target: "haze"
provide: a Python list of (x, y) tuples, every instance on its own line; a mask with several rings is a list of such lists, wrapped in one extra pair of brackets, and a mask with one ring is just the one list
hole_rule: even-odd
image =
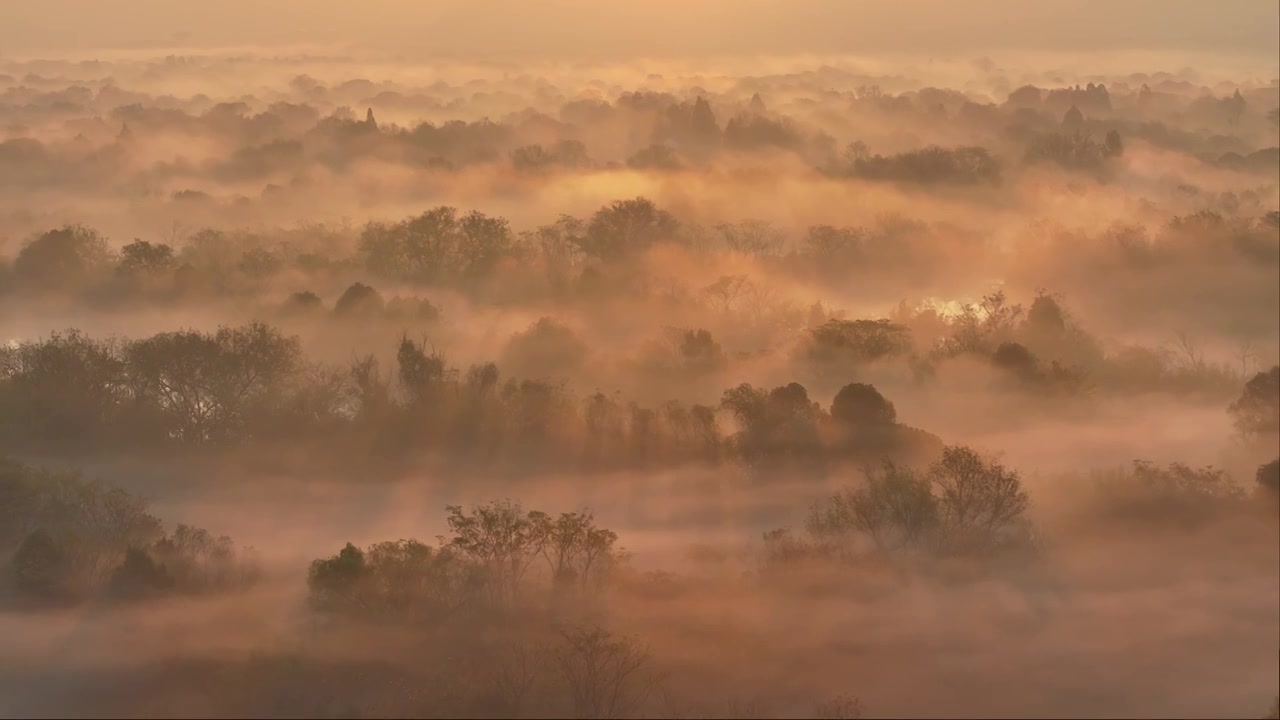
[(1260, 717), (1280, 711), (1280, 13), (1275, 2), (839, 2), (835, 0), (636, 2), (182, 1), (4, 3), (0, 22), (0, 717)]
[(588, 57), (758, 55), (907, 53), (920, 55), (989, 54), (996, 51), (1027, 50), (1068, 52), (1133, 51), (1204, 52), (1243, 57), (1272, 68), (1279, 48), (1275, 5), (1265, 0), (1232, 0), (1211, 6), (1195, 0), (1067, 1), (977, 0), (960, 4), (943, 0), (801, 0), (792, 3), (773, 0), (627, 0), (605, 3), (559, 0), (531, 4), (506, 0), (457, 1), (369, 0), (358, 4), (333, 0), (228, 0), (216, 3), (172, 2), (165, 0), (51, 0), (40, 3), (7, 3), (0, 44), (6, 54), (36, 54), (129, 48), (264, 46), (307, 44), (351, 46), (423, 57), (447, 56), (461, 59), (535, 57), (574, 61)]

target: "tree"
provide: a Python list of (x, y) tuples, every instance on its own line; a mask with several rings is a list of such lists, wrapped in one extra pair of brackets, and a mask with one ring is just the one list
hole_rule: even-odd
[(463, 554), (477, 564), (481, 571), (491, 600), (499, 604), (512, 604), (516, 599), (520, 583), (532, 563), (543, 551), (547, 539), (543, 532), (543, 515), (536, 513), (525, 513), (519, 505), (508, 501), (496, 501), (486, 505), (473, 506), (470, 512), (465, 512), (461, 506), (447, 506), (447, 523), (454, 536), (448, 541), (448, 546)]
[(1085, 119), (1082, 113), (1074, 103), (1065, 113), (1061, 124), (1064, 129), (1076, 130), (1082, 127)]
[(849, 368), (907, 352), (910, 347), (910, 336), (907, 328), (886, 319), (874, 320), (848, 320), (830, 319), (817, 328), (810, 329), (810, 337), (806, 347), (806, 353), (810, 361), (830, 367)]
[(300, 291), (292, 294), (284, 303), (284, 312), (292, 314), (307, 314), (320, 310), (323, 305), (321, 298), (313, 292), (309, 291)]
[(942, 458), (930, 467), (928, 477), (935, 490), (949, 542), (959, 543), (961, 547), (988, 547), (1001, 542), (1006, 534), (1017, 527), (1029, 505), (1029, 500), (1017, 473), (994, 461), (986, 461), (972, 449), (960, 445), (943, 449)]
[(347, 288), (339, 298), (334, 307), (334, 314), (338, 316), (355, 317), (366, 317), (380, 313), (385, 308), (385, 302), (380, 294), (372, 287), (360, 282), (355, 282)]
[(511, 250), (513, 242), (508, 223), (504, 218), (492, 217), (473, 211), (462, 217), (458, 224), (458, 263), (463, 274), (471, 278), (485, 277), (493, 271), (500, 259), (508, 254)]
[(122, 416), (122, 404), (128, 394), (128, 382), (117, 345), (93, 340), (74, 330), (64, 334), (56, 333), (42, 341), (26, 343), (12, 349), (0, 348), (0, 426), (11, 443), (20, 440), (32, 446), (55, 445), (85, 449), (94, 447), (128, 431), (142, 433), (142, 427), (123, 428), (118, 423)]
[(299, 339), (284, 336), (277, 330), (259, 322), (237, 328), (220, 328), (213, 335), (189, 330), (161, 334), (132, 343), (126, 350), (127, 368), (137, 397), (157, 408), (166, 418), (172, 438), (187, 444), (232, 439), (250, 430), (254, 421), (265, 420), (253, 412), (269, 410), (300, 366), (301, 352)]
[(1257, 471), (1256, 476), (1256, 480), (1261, 488), (1269, 492), (1274, 495), (1280, 495), (1280, 458), (1260, 466)]
[(578, 238), (578, 244), (586, 255), (608, 261), (613, 261), (633, 256), (646, 250), (655, 244), (673, 239), (679, 227), (675, 218), (646, 198), (638, 197), (633, 199), (617, 201), (593, 214), (586, 228), (585, 236)]
[(1119, 133), (1113, 129), (1108, 132), (1104, 139), (1104, 152), (1107, 157), (1119, 157), (1123, 155), (1124, 149), (1123, 141)]
[(131, 547), (126, 551), (123, 563), (112, 576), (109, 589), (112, 595), (120, 599), (140, 599), (160, 595), (173, 588), (175, 583), (163, 565), (158, 564), (143, 548)]
[(1108, 153), (1106, 146), (1095, 141), (1090, 136), (1079, 131), (1059, 133), (1047, 133), (1036, 137), (1028, 146), (1025, 156), (1026, 163), (1032, 164), (1047, 162), (1056, 164), (1066, 169), (1089, 171), (1103, 168), (1106, 160), (1113, 156)]
[(1236, 89), (1232, 96), (1222, 101), (1225, 114), (1232, 132), (1236, 132), (1240, 121), (1247, 107), (1247, 102), (1242, 95), (1239, 89)]
[(337, 555), (329, 559), (313, 561), (308, 574), (308, 584), (312, 606), (322, 610), (362, 608), (367, 605), (366, 599), (360, 596), (361, 583), (366, 573), (364, 552), (348, 542)]
[(704, 329), (684, 330), (679, 335), (679, 341), (678, 350), (686, 368), (698, 372), (708, 372), (723, 368), (727, 362), (727, 358), (720, 344), (714, 340), (710, 332)]
[(1025, 383), (1036, 383), (1041, 379), (1037, 358), (1027, 347), (1019, 343), (1007, 342), (999, 345), (992, 357), (992, 362), (996, 367), (1009, 373), (1019, 380)]
[(1039, 333), (1051, 335), (1059, 334), (1065, 331), (1067, 327), (1066, 315), (1059, 303), (1051, 295), (1041, 292), (1037, 296), (1028, 310), (1025, 321), (1028, 328)]
[(631, 716), (647, 692), (642, 671), (649, 660), (648, 651), (630, 638), (618, 637), (602, 628), (562, 630), (562, 642), (555, 652), (556, 665), (570, 692), (576, 717), (608, 720)]
[(457, 211), (451, 207), (442, 206), (395, 224), (370, 223), (362, 233), (359, 248), (368, 269), (382, 276), (419, 282), (431, 282), (444, 279), (452, 272), (458, 270), (458, 252), (462, 239)]
[(785, 241), (785, 233), (775, 228), (768, 221), (748, 220), (735, 225), (723, 224), (716, 226), (726, 247), (735, 252), (763, 257), (778, 255)]
[(1040, 107), (1042, 100), (1042, 90), (1032, 85), (1027, 85), (1021, 87), (1010, 93), (1006, 101), (1008, 105), (1015, 107), (1024, 107), (1036, 109)]
[(874, 427), (892, 425), (896, 422), (896, 411), (892, 403), (885, 399), (873, 386), (860, 383), (852, 383), (843, 387), (834, 397), (831, 407), (830, 414), (833, 419), (853, 427)]
[(938, 500), (933, 496), (929, 479), (908, 468), (886, 461), (879, 471), (867, 469), (865, 484), (857, 489), (838, 494), (811, 507), (807, 528), (812, 535), (821, 539), (841, 541), (851, 533), (859, 532), (868, 535), (879, 549), (889, 551), (909, 548), (932, 542), (938, 530), (941, 517)]
[(178, 265), (173, 249), (169, 245), (161, 243), (153, 244), (147, 241), (137, 240), (121, 248), (121, 255), (117, 270), (122, 275), (153, 275), (173, 270)]
[(105, 239), (94, 230), (81, 226), (69, 226), (46, 232), (31, 241), (20, 250), (13, 263), (13, 274), (19, 284), (30, 289), (73, 288), (81, 285), (108, 269), (113, 261), (112, 254)]
[(825, 415), (818, 404), (810, 400), (806, 389), (798, 383), (792, 383), (767, 391), (745, 384), (726, 390), (720, 405), (735, 415), (741, 430), (733, 437), (734, 445), (741, 457), (750, 464), (777, 462), (821, 463), (823, 459), (822, 447), (817, 425)]
[(1273, 366), (1270, 370), (1258, 373), (1247, 382), (1239, 398), (1232, 403), (1228, 409), (1237, 429), (1243, 436), (1253, 439), (1268, 439), (1280, 431), (1280, 366)]
[(544, 513), (530, 514), (541, 537), (541, 554), (547, 562), (554, 584), (559, 587), (577, 584), (586, 589), (593, 580), (597, 580), (612, 557), (613, 547), (617, 540), (616, 533), (596, 526), (592, 515), (588, 512), (564, 513), (554, 519)]
[(729, 314), (733, 310), (735, 302), (742, 296), (754, 290), (754, 285), (747, 276), (743, 275), (721, 276), (717, 281), (703, 288), (702, 293), (712, 307), (723, 314)]
[(49, 533), (42, 529), (36, 529), (25, 538), (14, 554), (10, 564), (10, 575), (15, 589), (26, 596), (45, 601), (56, 600), (66, 592), (67, 576), (69, 569), (69, 563), (64, 550)]
[(571, 328), (549, 317), (542, 317), (526, 330), (511, 337), (503, 351), (500, 365), (513, 374), (536, 377), (569, 377), (587, 360), (588, 347)]
[(431, 402), (439, 398), (441, 389), (446, 378), (447, 369), (444, 358), (435, 352), (427, 354), (425, 341), (421, 344), (415, 344), (406, 337), (402, 338), (397, 354), (398, 375), (402, 386), (408, 394), (411, 406), (421, 409), (427, 408)]

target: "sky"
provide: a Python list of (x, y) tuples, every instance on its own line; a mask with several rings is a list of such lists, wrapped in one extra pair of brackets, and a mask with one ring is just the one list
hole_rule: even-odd
[(892, 52), (975, 56), (1008, 50), (1083, 52), (1130, 50), (1210, 52), (1268, 59), (1280, 57), (1280, 3), (1271, 0), (767, 0), (336, 0), (0, 0), (0, 58), (73, 56), (118, 49), (264, 47), (311, 45), (377, 50), (410, 57), (604, 59), (625, 57), (772, 54), (880, 54)]

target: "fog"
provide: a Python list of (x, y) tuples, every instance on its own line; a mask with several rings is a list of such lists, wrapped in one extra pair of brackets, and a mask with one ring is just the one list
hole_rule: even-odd
[(7, 717), (1261, 717), (1280, 702), (1280, 20), (1272, 4), (998, 2), (578, 3), (88, 3), (57, 0), (7, 8), (0, 38), (0, 642), (0, 715)]

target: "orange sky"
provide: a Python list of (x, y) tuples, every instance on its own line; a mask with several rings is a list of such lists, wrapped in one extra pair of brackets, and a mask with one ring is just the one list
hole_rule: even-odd
[(659, 55), (834, 53), (863, 54), (892, 52), (978, 55), (1001, 50), (1180, 50), (1238, 54), (1265, 61), (1280, 55), (1280, 4), (1273, 0), (823, 0), (436, 0), (40, 0), (0, 0), (0, 55), (45, 56), (107, 48), (255, 46), (310, 43), (352, 45), (413, 55), (479, 58), (525, 56), (572, 58)]

